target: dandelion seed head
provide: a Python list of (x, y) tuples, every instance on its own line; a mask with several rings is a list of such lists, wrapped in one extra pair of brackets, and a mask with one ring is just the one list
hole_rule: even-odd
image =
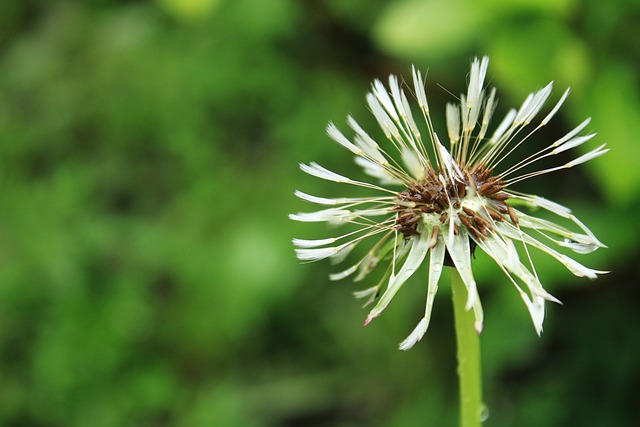
[[(424, 122), (419, 125), (413, 117), (409, 101), (396, 76), (390, 76), (388, 90), (380, 80), (375, 80), (366, 100), (385, 137), (379, 143), (350, 116), (346, 120), (355, 134), (352, 141), (331, 122), (326, 130), (333, 140), (356, 156), (356, 163), (377, 182), (356, 181), (312, 162), (300, 168), (310, 175), (340, 184), (368, 188), (374, 195), (367, 197), (317, 197), (296, 190), (296, 195), (306, 201), (326, 206), (315, 212), (294, 214), (289, 217), (297, 221), (355, 225), (355, 231), (326, 239), (294, 239), (297, 256), (305, 262), (328, 258), (335, 262), (346, 261), (354, 247), (365, 241), (373, 242), (363, 257), (341, 272), (329, 276), (335, 281), (351, 276), (358, 282), (384, 264), (383, 279), (376, 285), (354, 295), (368, 299), (366, 305), (377, 301), (366, 318), (365, 326), (382, 313), (406, 281), (428, 260), (427, 298), (424, 316), (400, 348), (406, 350), (418, 343), (427, 331), (440, 276), (445, 265), (457, 269), (467, 290), (467, 309), (474, 311), (476, 332), (482, 330), (484, 315), (472, 269), (472, 256), (478, 247), (491, 258), (514, 286), (530, 313), (536, 332), (541, 334), (546, 301), (559, 302), (542, 287), (529, 250), (538, 250), (550, 255), (576, 276), (593, 279), (604, 272), (588, 268), (557, 249), (568, 249), (579, 254), (590, 253), (604, 246), (585, 225), (564, 206), (536, 195), (520, 193), (512, 187), (519, 182), (592, 160), (609, 151), (602, 145), (555, 166), (524, 173), (539, 161), (572, 150), (589, 142), (596, 134), (580, 135), (589, 123), (588, 118), (562, 138), (544, 145), (536, 152), (523, 159), (517, 157), (520, 147), (553, 118), (569, 94), (567, 89), (548, 114), (537, 124), (534, 120), (552, 94), (552, 83), (529, 95), (518, 109), (511, 109), (491, 133), (491, 120), (496, 104), (496, 89), (487, 90), (484, 85), (489, 58), (472, 60), (468, 91), (460, 96), (460, 103), (445, 105), (447, 142), (441, 142), (431, 120), (423, 77), (416, 67), (412, 68), (413, 88)], [(539, 207), (571, 223), (573, 228), (527, 214), (522, 208)]]

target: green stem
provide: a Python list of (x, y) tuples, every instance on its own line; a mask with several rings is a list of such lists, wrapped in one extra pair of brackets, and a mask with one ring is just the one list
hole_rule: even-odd
[(465, 310), (467, 291), (458, 271), (451, 267), (452, 295), (454, 310), (457, 345), (458, 372), (460, 383), (460, 399), (461, 405), (460, 410), (461, 416), (460, 427), (479, 427), (482, 421), (484, 409), (482, 402), (480, 356), (480, 348), (479, 337), (474, 328), (474, 315), (472, 310)]

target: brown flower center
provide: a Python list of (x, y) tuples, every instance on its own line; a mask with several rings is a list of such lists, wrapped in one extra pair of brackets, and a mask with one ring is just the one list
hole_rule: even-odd
[[(504, 182), (491, 175), (492, 170), (481, 165), (477, 165), (470, 169), (461, 168), (464, 178), (454, 182), (442, 183), (438, 176), (444, 174), (442, 170), (436, 171), (430, 169), (422, 180), (413, 183), (397, 195), (399, 203), (394, 206), (397, 215), (394, 227), (406, 237), (419, 234), (418, 225), (421, 221), (424, 214), (440, 214), (440, 222), (444, 224), (448, 218), (451, 206), (455, 209), (458, 221), (454, 222), (454, 229), (457, 233), (458, 222), (465, 226), (475, 238), (480, 239), (493, 231), (492, 222), (506, 220), (507, 216), (516, 224), (515, 213), (505, 201), (509, 198), (508, 194), (502, 191), (505, 187)], [(486, 204), (483, 215), (462, 205), (469, 188), (474, 189), (476, 194), (484, 197)]]

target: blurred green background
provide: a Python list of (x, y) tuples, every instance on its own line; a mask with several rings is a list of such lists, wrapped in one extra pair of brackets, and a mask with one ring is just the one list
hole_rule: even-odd
[(608, 143), (612, 152), (575, 170), (525, 182), (520, 189), (543, 194), (572, 208), (610, 248), (577, 259), (591, 267), (613, 272), (594, 282), (577, 278), (544, 256), (537, 263), (544, 283), (565, 305), (550, 305), (542, 338), (537, 338), (522, 301), (503, 275), (480, 253), (475, 264), (487, 320), (482, 337), (485, 398), (491, 412), (486, 426), (635, 426), (640, 399), (639, 275), (640, 136), (640, 1), (602, 0), (433, 0), (304, 0), (89, 0), (82, 2), (25, 0), (0, 2), (0, 426), (285, 426), (457, 426), (457, 391), (452, 313), (447, 282), (442, 283), (430, 329), (424, 340), (408, 353), (395, 349), (422, 316), (426, 270), (409, 282), (383, 316), (363, 329), (366, 312), (350, 293), (367, 285), (328, 281), (327, 275), (338, 270), (327, 263), (299, 264), (289, 239), (327, 237), (324, 225), (296, 224), (286, 214), (315, 208), (293, 197), (294, 188), (322, 196), (339, 196), (350, 190), (309, 177), (298, 170), (298, 162), (316, 161), (341, 173), (361, 177), (350, 155), (326, 137), (323, 129), (330, 119), (344, 129), (344, 117), (352, 113), (376, 138), (381, 136), (363, 101), (371, 80), (396, 73), (409, 77), (411, 63), (428, 72), (428, 91), (437, 129), (443, 134), (444, 105), (464, 90), (471, 57), (490, 54), (489, 81), (499, 89), (498, 117), (552, 79), (557, 83), (551, 106), (568, 85), (573, 92), (551, 128), (533, 138), (535, 145), (562, 135), (590, 115), (597, 143)]

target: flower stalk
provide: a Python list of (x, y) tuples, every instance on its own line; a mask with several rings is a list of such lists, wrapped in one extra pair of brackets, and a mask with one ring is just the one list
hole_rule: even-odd
[(480, 347), (479, 337), (474, 328), (475, 317), (471, 311), (465, 309), (467, 293), (462, 279), (456, 268), (451, 268), (452, 297), (454, 310), (456, 338), (457, 344), (458, 375), (460, 386), (460, 427), (479, 427), (483, 421), (485, 408), (482, 402)]

